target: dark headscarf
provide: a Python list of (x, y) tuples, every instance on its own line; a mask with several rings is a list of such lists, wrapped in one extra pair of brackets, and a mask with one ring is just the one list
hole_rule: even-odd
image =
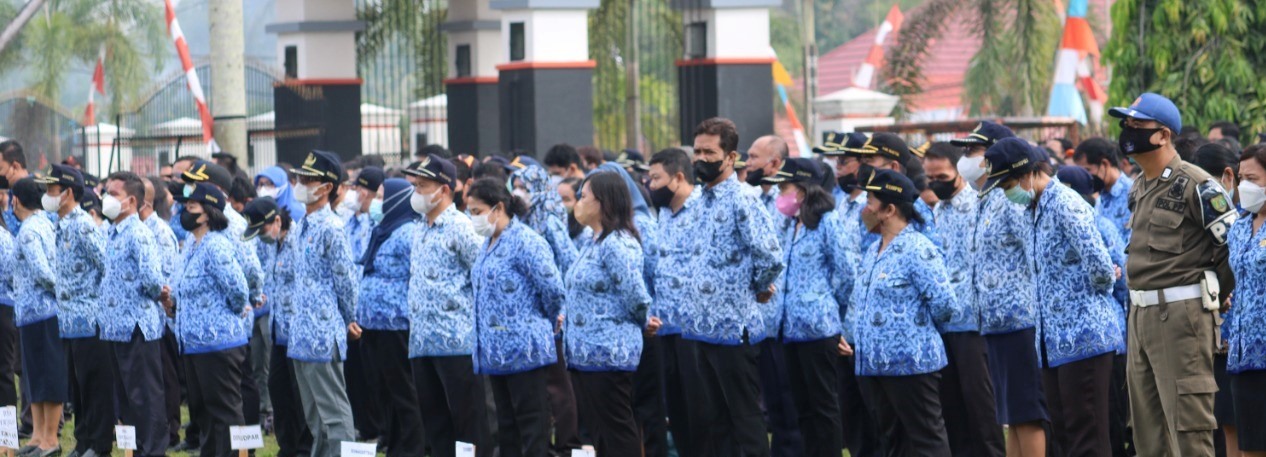
[(383, 220), (374, 228), (363, 256), (358, 262), (363, 266), (363, 274), (368, 275), (374, 271), (374, 260), (378, 250), (389, 238), (394, 231), (405, 224), (416, 219), (417, 215), (411, 207), (410, 200), (414, 188), (407, 180), (400, 178), (392, 178), (383, 182), (384, 191), (383, 210)]

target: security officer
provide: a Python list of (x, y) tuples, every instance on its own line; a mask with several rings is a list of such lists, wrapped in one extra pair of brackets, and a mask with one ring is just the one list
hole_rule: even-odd
[(1180, 159), (1173, 142), (1182, 127), (1181, 114), (1169, 98), (1146, 92), (1127, 107), (1112, 108), (1111, 115), (1122, 118), (1121, 150), (1144, 170), (1130, 193), (1129, 204), (1133, 214), (1127, 260), (1131, 305), (1128, 318), (1127, 380), (1138, 455), (1214, 456), (1212, 431), (1217, 427), (1212, 409), (1217, 388), (1212, 371), (1214, 346), (1219, 340), (1217, 311), (1234, 285), (1226, 245), (1228, 230), (1238, 216), (1218, 181), (1199, 168)]

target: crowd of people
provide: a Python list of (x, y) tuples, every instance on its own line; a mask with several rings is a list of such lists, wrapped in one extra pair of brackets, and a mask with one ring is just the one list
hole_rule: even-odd
[[(458, 442), (473, 443), (479, 456), (547, 456), (592, 444), (598, 456), (884, 456), (1266, 456), (1266, 272), (1266, 143), (1240, 149), (1234, 124), (1217, 123), (1206, 138), (1185, 128), (1173, 102), (1150, 92), (1110, 113), (1121, 121), (1119, 138), (1031, 142), (998, 123), (983, 122), (965, 137), (911, 147), (897, 134), (830, 133), (809, 157), (794, 157), (779, 136), (760, 137), (742, 152), (734, 123), (718, 117), (699, 123), (689, 145), (644, 155), (557, 144), (538, 159), (528, 151), (474, 158), (428, 145), (405, 167), (385, 167), (372, 156), (345, 162), (335, 153), (314, 150), (299, 165), (277, 164), (250, 178), (229, 154), (178, 158), (151, 178), (119, 170), (100, 180), (69, 163), (32, 173), (19, 143), (0, 142), (0, 207), (0, 405), (23, 405), (25, 443), (18, 457), (57, 457), (64, 405), (74, 412), (74, 457), (110, 455), (115, 423), (135, 426), (139, 457), (197, 450), (204, 457), (232, 456), (229, 426), (259, 423), (276, 436), (280, 456), (335, 457), (344, 441), (374, 441), (387, 456), (453, 456)], [(181, 404), (187, 404), (191, 423), (181, 426)]]

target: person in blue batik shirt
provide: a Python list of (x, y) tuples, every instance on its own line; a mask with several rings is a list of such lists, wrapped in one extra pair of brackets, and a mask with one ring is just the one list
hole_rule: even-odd
[[(369, 242), (370, 237), (382, 213), (381, 201), (378, 197), (385, 174), (380, 167), (369, 166), (358, 170), (354, 180), (344, 180), (338, 203), (332, 200), (336, 213), (344, 222), (344, 230), (350, 243), (352, 259), (356, 261), (362, 258)], [(370, 389), (371, 383), (377, 384), (377, 374), (367, 368), (366, 360), (360, 339), (347, 340), (348, 356), (344, 363), (348, 394), (360, 440), (377, 439), (385, 444), (392, 439), (388, 427), (388, 406), (384, 391)], [(357, 279), (363, 276), (362, 265), (355, 261), (353, 266)], [(348, 162), (348, 168), (361, 165), (359, 161)]]
[(1094, 189), (1102, 189), (1095, 207), (1099, 214), (1107, 218), (1119, 232), (1119, 238), (1128, 244), (1131, 232), (1129, 224), (1131, 212), (1129, 207), (1128, 196), (1134, 183), (1133, 179), (1121, 170), (1122, 155), (1117, 143), (1103, 138), (1090, 138), (1079, 144), (1074, 151), (1073, 159), (1076, 165), (1087, 170), (1092, 176)]
[(66, 355), (59, 334), (58, 303), (55, 295), (57, 279), (56, 264), (56, 238), (54, 226), (41, 207), (42, 187), (31, 176), (14, 182), (10, 197), (15, 201), (14, 214), (21, 223), (16, 240), (18, 251), (14, 265), (15, 317), (19, 335), (23, 376), (28, 378), (22, 385), (31, 389), (25, 394), (31, 405), (33, 428), (31, 438), (18, 454), (43, 457), (60, 455), (57, 433), (62, 414), (62, 404), (69, 400), (69, 391)]
[(106, 267), (100, 290), (102, 315), (111, 315), (110, 319), (100, 320), (101, 338), (112, 343), (114, 355), (116, 379), (125, 395), (119, 400), (118, 409), (122, 424), (136, 426), (138, 456), (162, 456), (169, 445), (164, 396), (154, 394), (163, 388), (162, 356), (163, 312), (158, 301), (168, 295), (160, 264), (161, 260), (152, 234), (140, 219), (138, 210), (144, 197), (143, 179), (131, 172), (121, 171), (107, 176), (105, 196), (102, 201), (102, 215), (112, 221), (106, 245)]
[(698, 455), (706, 444), (706, 414), (690, 402), (703, 397), (703, 384), (697, 368), (695, 342), (681, 338), (680, 315), (692, 312), (697, 303), (693, 282), (694, 264), (690, 259), (702, 252), (696, 233), (701, 218), (696, 217), (700, 193), (696, 188), (691, 159), (683, 150), (671, 147), (652, 156), (648, 173), (650, 201), (658, 212), (654, 237), (644, 242), (651, 244), (645, 251), (653, 270), (648, 286), (653, 296), (648, 321), (659, 326), (656, 336), (663, 350), (663, 389), (669, 423), (675, 446), (682, 455)]
[[(843, 243), (847, 240), (843, 219), (839, 217), (833, 197), (820, 184), (824, 170), (812, 159), (794, 158), (784, 162), (782, 168), (772, 175), (764, 177), (764, 182), (777, 188), (780, 194), (775, 203), (775, 209), (786, 222), (779, 227), (787, 266), (778, 284), (779, 292), (773, 298), (779, 310), (771, 335), (779, 335), (783, 343), (775, 348), (784, 353), (789, 384), (786, 390), (793, 400), (800, 424), (790, 424), (803, 438), (801, 455), (834, 456), (843, 448), (843, 424), (838, 401), (819, 401), (836, 398), (840, 384), (837, 371), (842, 329), (841, 314), (853, 283), (853, 269), (857, 259)], [(765, 392), (767, 403), (771, 395)]]
[(1006, 138), (991, 146), (985, 154), (989, 167), (989, 177), (982, 191), (988, 193), (996, 187), (1001, 189), (1010, 202), (1027, 207), (1034, 220), (1032, 255), (1035, 267), (1034, 281), (1039, 299), (1037, 349), (1043, 368), (1043, 384), (1050, 387), (1046, 392), (1056, 443), (1070, 455), (1089, 455), (1109, 448), (1109, 389), (1113, 354), (1124, 348), (1124, 337), (1120, 307), (1111, 296), (1112, 286), (1120, 272), (1113, 264), (1095, 223), (1093, 210), (1078, 194), (1035, 167), (1041, 153), (1020, 138)]
[(93, 220), (78, 204), (77, 199), (82, 197), (85, 189), (82, 174), (77, 170), (65, 165), (53, 165), (49, 173), (36, 180), (47, 187), (41, 202), (45, 212), (58, 214), (56, 268), (58, 279), (56, 287), (59, 307), (58, 318), (71, 369), (72, 401), (77, 407), (75, 411), (76, 452), (81, 454), (92, 451), (100, 455), (108, 455), (112, 448), (113, 428), (116, 416), (114, 406), (114, 380), (110, 358), (110, 345), (100, 340), (97, 321), (101, 319), (98, 293), (105, 265), (104, 241)]
[(558, 362), (554, 331), (564, 298), (563, 283), (547, 242), (521, 220), (528, 213), (525, 203), (507, 191), (502, 181), (486, 178), (474, 183), (469, 189), (467, 202), (475, 232), (488, 238), (471, 270), (475, 308), (475, 348), (473, 357), (475, 373), (489, 375), (498, 418), (501, 455), (533, 456), (545, 455), (549, 446), (549, 404), (547, 394), (547, 367)]
[(246, 305), (247, 282), (240, 264), (236, 261), (238, 244), (227, 237), (228, 219), (225, 214), (227, 198), (219, 189), (208, 183), (199, 183), (187, 198), (181, 219), (182, 227), (190, 233), (183, 253), (181, 265), (172, 278), (171, 292), (162, 303), (169, 315), (175, 314), (176, 334), (181, 346), (185, 365), (190, 415), (202, 433), (201, 442), (203, 456), (232, 456), (229, 427), (243, 423), (242, 370), (248, 351), (249, 329), (241, 325), (242, 316), (251, 316), (251, 308)]
[(332, 152), (313, 150), (300, 167), (291, 171), (301, 177), (295, 189), (297, 199), (307, 205), (308, 213), (289, 236), (294, 236), (297, 250), (294, 268), (296, 277), (295, 288), (294, 307), (290, 328), (288, 356), (292, 361), (307, 424), (313, 435), (312, 457), (333, 457), (339, 454), (340, 442), (355, 440), (355, 431), (343, 373), (343, 361), (347, 356), (347, 338), (358, 339), (362, 331), (355, 321), (357, 282), (350, 246), (340, 219), (328, 205), (342, 176), (342, 168), (337, 155)]
[(1236, 187), (1239, 202), (1250, 217), (1242, 217), (1233, 224), (1228, 236), (1230, 262), (1235, 278), (1235, 288), (1223, 328), (1223, 338), (1227, 344), (1227, 369), (1234, 412), (1232, 433), (1227, 433), (1228, 449), (1238, 448), (1245, 455), (1262, 455), (1266, 447), (1266, 369), (1266, 303), (1266, 239), (1261, 228), (1266, 215), (1261, 209), (1266, 201), (1266, 145), (1258, 143), (1243, 150), (1238, 168), (1240, 184)]
[(912, 225), (921, 217), (914, 208), (919, 193), (908, 178), (892, 170), (877, 170), (862, 184), (870, 194), (862, 217), (869, 231), (881, 234), (881, 240), (863, 253), (846, 313), (859, 315), (850, 325), (855, 344), (841, 347), (843, 354), (855, 353), (856, 373), (874, 411), (878, 432), (892, 455), (951, 456), (942, 417), (939, 391), (940, 371), (947, 365), (945, 349), (937, 328), (959, 317), (965, 310), (955, 296), (939, 249)]
[[(272, 198), (258, 198), (247, 205), (243, 212), (249, 223), (245, 238), (258, 237), (260, 251), (270, 251), (268, 255), (260, 255), (261, 259), (269, 259), (263, 265), (265, 276), (264, 289), (269, 309), (271, 348), (268, 357), (269, 365), (267, 382), (273, 417), (273, 427), (279, 448), (278, 457), (290, 457), (307, 454), (312, 446), (312, 435), (306, 423), (295, 377), (295, 371), (287, 355), (289, 329), (296, 305), (295, 300), (302, 300), (303, 294), (295, 290), (295, 263), (298, 255), (294, 238), (288, 235), (295, 222), (290, 219), (289, 213), (276, 206)], [(273, 218), (264, 217), (270, 212), (274, 213)]]
[[(512, 194), (524, 201), (528, 208), (527, 214), (521, 218), (526, 225), (543, 237), (549, 246), (560, 274), (565, 274), (578, 255), (576, 245), (570, 241), (570, 233), (567, 226), (565, 208), (558, 193), (550, 183), (548, 172), (533, 159), (521, 153), (504, 167), (511, 172), (506, 186)], [(558, 353), (558, 361), (550, 367), (548, 385), (550, 396), (551, 410), (556, 425), (554, 453), (565, 454), (581, 446), (578, 429), (578, 413), (571, 379), (567, 372), (561, 341), (556, 341), (555, 347)]]
[[(180, 261), (180, 245), (166, 221), (159, 214), (158, 208), (168, 208), (171, 201), (167, 186), (161, 178), (150, 177), (142, 181), (145, 186), (145, 202), (142, 203), (139, 214), (146, 227), (153, 233), (159, 255), (163, 279), (168, 283)], [(163, 377), (165, 386), (164, 393), (168, 425), (169, 441), (179, 446), (182, 425), (181, 412), (181, 384), (178, 372), (180, 356), (179, 344), (174, 333), (174, 318), (166, 317), (162, 340), (162, 351)], [(103, 240), (108, 236), (108, 226), (101, 224), (107, 228)], [(86, 190), (85, 195), (90, 191)]]
[(957, 454), (1000, 457), (1006, 454), (1004, 434), (997, 420), (993, 385), (988, 364), (986, 339), (980, 334), (980, 313), (973, 298), (972, 255), (972, 237), (978, 221), (979, 198), (977, 192), (969, 186), (957, 171), (957, 165), (961, 158), (962, 148), (946, 143), (936, 143), (929, 146), (924, 156), (924, 164), (929, 180), (929, 187), (939, 200), (934, 210), (938, 230), (947, 235), (943, 241), (943, 250), (950, 283), (966, 312), (954, 320), (940, 327), (948, 358), (948, 365), (943, 371), (941, 394), (943, 414), (952, 452)]
[(412, 210), (423, 217), (412, 240), (408, 292), (409, 352), (419, 408), (428, 444), (435, 455), (453, 457), (457, 441), (475, 444), (478, 456), (491, 456), (496, 448), (488, 428), (484, 378), (474, 373), (472, 355), (474, 348), (474, 309), (471, 271), (484, 240), (474, 230), (469, 217), (457, 209), (452, 200), (456, 194), (457, 172), (453, 163), (438, 157), (430, 157), (428, 161), (409, 166), (404, 172), (414, 184), (408, 203)]
[(693, 236), (702, 252), (689, 260), (694, 272), (690, 286), (696, 289), (699, 309), (679, 315), (684, 338), (696, 341), (700, 372), (705, 398), (696, 400), (706, 414), (709, 434), (705, 445), (723, 454), (768, 455), (769, 448), (759, 402), (760, 386), (757, 365), (760, 342), (768, 337), (760, 307), (767, 306), (776, 289), (774, 283), (783, 269), (782, 252), (772, 223), (756, 197), (744, 191), (733, 171), (733, 163), (737, 158), (738, 134), (734, 123), (727, 119), (711, 118), (696, 126), (694, 138), (694, 172), (703, 187), (698, 203), (699, 225)]
[(382, 216), (373, 229), (363, 256), (359, 260), (363, 273), (360, 285), (356, 320), (363, 330), (360, 347), (369, 392), (378, 393), (387, 421), (403, 432), (389, 434), (388, 453), (391, 457), (421, 455), (425, 447), (423, 435), (412, 431), (423, 427), (418, 407), (418, 401), (408, 360), (409, 332), (408, 293), (412, 242), (417, 233), (416, 215), (409, 203), (414, 188), (404, 178), (392, 178), (383, 182)]
[[(667, 415), (663, 398), (663, 352), (659, 339), (647, 331), (643, 336), (643, 351), (633, 378), (633, 394), (634, 412), (642, 433), (643, 447), (648, 455), (662, 455), (668, 451), (667, 432)], [(652, 281), (654, 265), (653, 244), (658, 227), (647, 200), (643, 186), (634, 179), (624, 167), (616, 163), (604, 163), (595, 170), (609, 172), (619, 175), (628, 189), (633, 210), (633, 222), (638, 231), (643, 253), (642, 279), (652, 295)], [(587, 226), (582, 235), (589, 237), (588, 244), (594, 240), (592, 229)], [(656, 319), (653, 324), (649, 320), (644, 324), (658, 329), (661, 322)]]
[(578, 398), (581, 415), (590, 419), (588, 429), (598, 452), (608, 456), (642, 456), (642, 443), (639, 425), (633, 415), (633, 372), (637, 369), (643, 348), (643, 328), (651, 299), (642, 276), (643, 254), (637, 229), (634, 225), (631, 194), (621, 174), (599, 170), (586, 180), (575, 209), (576, 218), (596, 233), (594, 242), (586, 247), (567, 274), (566, 315), (563, 330), (566, 357)]

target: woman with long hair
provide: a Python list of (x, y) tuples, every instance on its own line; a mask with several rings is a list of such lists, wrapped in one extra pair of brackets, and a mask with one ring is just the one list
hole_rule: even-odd
[(476, 233), (487, 238), (471, 272), (474, 292), (476, 347), (474, 357), (476, 373), (489, 375), (496, 405), (501, 453), (505, 457), (538, 456), (545, 455), (549, 446), (550, 412), (547, 390), (547, 367), (558, 362), (554, 336), (554, 318), (559, 315), (564, 296), (561, 276), (545, 240), (521, 220), (528, 213), (525, 202), (511, 194), (500, 180), (482, 178), (471, 186), (467, 201), (473, 227)]
[(613, 172), (601, 171), (590, 176), (585, 183), (575, 209), (576, 218), (594, 232), (594, 240), (584, 250), (567, 274), (566, 317), (563, 331), (566, 357), (578, 398), (578, 403), (600, 456), (642, 456), (642, 446), (639, 425), (633, 414), (633, 373), (637, 370), (643, 349), (642, 329), (651, 300), (641, 273), (643, 254), (637, 229), (634, 224), (630, 191), (621, 175)]

